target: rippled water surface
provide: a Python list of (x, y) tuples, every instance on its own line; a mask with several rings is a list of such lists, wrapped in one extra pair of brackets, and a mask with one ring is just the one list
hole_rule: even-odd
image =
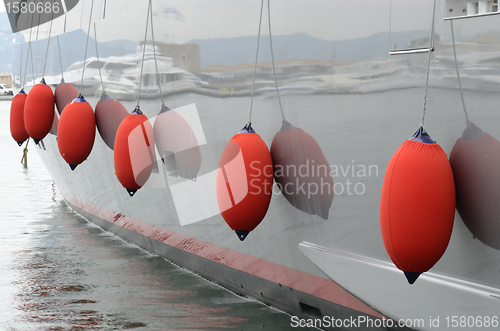
[(10, 136), (9, 123), (10, 101), (0, 101), (0, 143), (2, 154), (0, 162), (0, 330), (101, 330), (124, 329), (155, 330), (290, 330), (290, 316), (267, 307), (259, 303), (241, 298), (156, 256), (148, 253), (99, 228), (71, 210), (65, 203), (37, 155), (35, 145), (30, 142), (27, 169), (20, 162), (24, 146), (19, 148)]

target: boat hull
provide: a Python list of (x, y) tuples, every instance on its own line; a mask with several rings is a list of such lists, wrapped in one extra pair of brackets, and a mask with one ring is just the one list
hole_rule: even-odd
[[(205, 1), (153, 1), (157, 52), (161, 55), (160, 70), (156, 74), (152, 41), (143, 42), (147, 13), (147, 1), (119, 10), (118, 1), (107, 1), (107, 12), (95, 20), (98, 54), (105, 63), (99, 75), (97, 57), (90, 47), (82, 85), (79, 67), (87, 37), (85, 19), (71, 20), (57, 22), (62, 59), (49, 55), (45, 80), (54, 87), (61, 81), (61, 63), (66, 80), (79, 87), (87, 100), (94, 107), (103, 91), (119, 100), (129, 112), (134, 109), (140, 80), (144, 94), (139, 105), (153, 126), (163, 102), (182, 116), (191, 128), (185, 138), (194, 133), (197, 143), (194, 153), (179, 154), (173, 145), (172, 151), (155, 151), (152, 173), (144, 186), (131, 198), (115, 176), (113, 153), (97, 133), (93, 151), (73, 172), (58, 153), (56, 134), (49, 134), (36, 149), (63, 196), (73, 208), (93, 222), (138, 245), (227, 288), (305, 319), (368, 317), (378, 321), (424, 320), (425, 324), (404, 325), (420, 329), (446, 329), (446, 316), (494, 317), (499, 313), (500, 251), (477, 240), (456, 212), (451, 240), (441, 260), (412, 287), (390, 261), (383, 244), (379, 220), (380, 194), (387, 164), (398, 147), (413, 134), (420, 124), (428, 59), (430, 23), (433, 0), (403, 5), (395, 1), (349, 2), (342, 1), (272, 2), (274, 69), (268, 35), (261, 36), (255, 84), (253, 76), (260, 6), (235, 4), (229, 1), (207, 7)], [(498, 14), (454, 20), (453, 41), (447, 1), (438, 1), (435, 35), (430, 65), (425, 128), (448, 155), (468, 124), (466, 116), (491, 137), (500, 139), (500, 114), (497, 110), (500, 72), (496, 66), (500, 53)], [(286, 121), (305, 138), (295, 142), (290, 133), (277, 146), (287, 151), (279, 164), (291, 165), (285, 183), (295, 183), (300, 194), (285, 196), (275, 180), (269, 209), (263, 221), (241, 242), (221, 217), (215, 190), (220, 157), (229, 140), (248, 122), (252, 103), (251, 124), (269, 148)], [(31, 42), (34, 57), (45, 58), (47, 43), (43, 33)], [(36, 83), (41, 77), (42, 64), (26, 76)], [(27, 41), (15, 49), (25, 59)], [(495, 192), (485, 205), (494, 206), (500, 195)], [(58, 43), (51, 42), (48, 54), (58, 54)], [(441, 324), (437, 327), (430, 318), (440, 316)], [(146, 65), (140, 78), (143, 52)], [(474, 307), (457, 303), (466, 301), (474, 302)], [(157, 31), (177, 31), (174, 36)], [(473, 155), (489, 155), (482, 150)]]

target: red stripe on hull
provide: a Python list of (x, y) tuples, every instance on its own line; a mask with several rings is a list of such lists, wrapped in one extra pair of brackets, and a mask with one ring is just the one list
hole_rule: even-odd
[(97, 217), (153, 239), (204, 258), (253, 275), (297, 290), (375, 317), (384, 318), (382, 315), (358, 299), (331, 280), (310, 274), (245, 254), (200, 240), (166, 229), (162, 228), (122, 214), (114, 212), (67, 194), (63, 194), (66, 200), (81, 209)]

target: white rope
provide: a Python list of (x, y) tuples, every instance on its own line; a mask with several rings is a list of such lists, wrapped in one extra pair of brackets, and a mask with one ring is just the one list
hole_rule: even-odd
[[(36, 38), (37, 41), (38, 39), (38, 37), (40, 26), (41, 13), (38, 13), (37, 29)], [(40, 2), (43, 2), (43, 0), (40, 0)]]
[[(84, 76), (86, 57), (87, 59), (88, 42), (90, 34), (91, 21), (92, 21), (93, 6), (94, 0), (92, 0), (91, 5), (90, 13), (89, 17), (89, 21), (88, 26), (86, 43), (84, 59), (83, 63), (82, 74), (81, 82), (80, 87), (80, 95), (83, 87), (83, 85)], [(82, 16), (83, 14), (83, 2), (82, 4)]]
[[(22, 89), (24, 89), (26, 81), (27, 70), (28, 62), (30, 54), (31, 45), (31, 41), (30, 41), (28, 47), (27, 53), (26, 56), (26, 61), (24, 74), (23, 79), (22, 85)], [(31, 40), (31, 29), (30, 31), (30, 38)]]
[(32, 18), (31, 23), (29, 41), (28, 50), (26, 62), (26, 67), (24, 80), (23, 87), (23, 89), (26, 81), (26, 77), (28, 61), (28, 55), (30, 56), (31, 60), (32, 68), (33, 84), (35, 84), (34, 67), (33, 62), (32, 49), (31, 45), (31, 41), (33, 26), (34, 14), (32, 14)]
[(159, 75), (159, 71), (158, 68), (156, 51), (155, 46), (154, 32), (153, 15), (152, 1), (150, 0), (150, 8), (151, 27), (152, 39), (153, 49), (154, 59), (156, 71), (156, 77), (160, 95), (161, 100), (162, 104), (162, 108), (165, 107), (165, 103), (163, 98), (163, 94), (161, 88), (161, 83)]
[(260, 16), (259, 21), (258, 34), (256, 52), (254, 67), (253, 76), (252, 88), (251, 95), (251, 99), (249, 117), (249, 124), (251, 124), (251, 120), (253, 107), (254, 92), (256, 75), (256, 71), (258, 58), (258, 54), (260, 41), (261, 26), (264, 0), (262, 0), (261, 5)]
[(30, 57), (32, 66), (32, 68), (33, 84), (35, 84), (35, 72), (33, 58), (33, 52), (31, 44), (31, 42), (29, 46), (31, 51), (30, 53)]
[(101, 72), (101, 66), (98, 53), (97, 35), (96, 30), (96, 23), (94, 23), (94, 33), (95, 47), (97, 60), (98, 66), (99, 75), (101, 84), (103, 91), (104, 96), (106, 94), (105, 92), (104, 85)]
[[(30, 55), (31, 49), (31, 30), (33, 30), (34, 29), (30, 29), (30, 39), (28, 45), (28, 50), (26, 53), (26, 64), (24, 67), (24, 72), (22, 88), (20, 89), (24, 89), (24, 87), (26, 84), (26, 74), (28, 71), (28, 60)], [(30, 22), (33, 23), (33, 20)], [(33, 70), (33, 67), (32, 68)], [(34, 84), (34, 81), (33, 82)]]
[(464, 114), (465, 112), (466, 121), (467, 125), (470, 122), (466, 108), (461, 82), (458, 66), (456, 51), (456, 48), (454, 35), (453, 20), (450, 20), (451, 26), (451, 34), (452, 38), (453, 50), (455, 66), (458, 82), (461, 98)]
[(431, 56), (433, 51), (434, 45), (433, 46), (434, 40), (434, 32), (435, 20), (436, 4), (437, 0), (434, 0), (433, 11), (431, 26), (430, 38), (429, 45), (429, 52), (427, 64), (426, 77), (424, 94), (423, 107), (421, 121), (421, 125), (425, 133), (425, 128), (424, 123), (426, 111), (427, 103), (428, 85), (430, 70), (430, 66)]
[(107, 0), (104, 0), (103, 11), (103, 17), (101, 18), (105, 19), (106, 17), (106, 4)]
[(61, 72), (62, 82), (64, 82), (63, 69), (62, 64), (62, 60), (60, 48), (60, 44), (58, 35), (56, 36), (57, 38), (58, 50), (60, 62), (60, 66)]
[(47, 45), (46, 53), (45, 58), (43, 71), (42, 76), (43, 78), (45, 74), (45, 72), (47, 61), (49, 48), (51, 35), (53, 19), (54, 15), (54, 11), (53, 10), (51, 18), (49, 31)]
[(148, 4), (148, 8), (146, 24), (144, 41), (143, 50), (141, 67), (140, 76), (139, 87), (138, 94), (138, 98), (136, 108), (139, 108), (140, 106), (140, 100), (141, 90), (143, 75), (143, 71), (145, 55), (146, 44), (148, 27), (149, 19), (149, 13), (151, 6), (151, 1), (149, 1)]
[(269, 29), (270, 47), (272, 60), (272, 64), (274, 77), (276, 89), (277, 94), (281, 113), (283, 119), (285, 119), (282, 105), (279, 91), (277, 77), (275, 68), (275, 64), (273, 50), (272, 36), (271, 29), (271, 23), (270, 4), (270, 0), (268, 0), (268, 19)]

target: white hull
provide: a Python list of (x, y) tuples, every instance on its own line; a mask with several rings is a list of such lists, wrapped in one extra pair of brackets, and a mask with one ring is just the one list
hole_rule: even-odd
[[(312, 136), (316, 140), (329, 164), (335, 184), (335, 194), (326, 220), (295, 208), (278, 192), (273, 194), (268, 213), (260, 225), (242, 243), (226, 224), (217, 209), (215, 194), (215, 176), (224, 146), (247, 122), (251, 98), (252, 76), (259, 8), (258, 2), (236, 5), (229, 1), (215, 2), (207, 9), (205, 1), (155, 1), (155, 36), (159, 50), (172, 59), (174, 66), (191, 75), (175, 89), (164, 83), (163, 95), (169, 108), (187, 107), (193, 117), (187, 120), (198, 136), (202, 162), (195, 182), (174, 177), (156, 151), (156, 165), (146, 185), (131, 198), (114, 175), (113, 152), (98, 135), (89, 158), (72, 172), (59, 153), (55, 134), (49, 134), (37, 150), (61, 192), (71, 206), (97, 224), (233, 290), (251, 296), (303, 318), (363, 316), (378, 319), (424, 320), (424, 324), (410, 326), (420, 329), (436, 329), (435, 318), (439, 317), (439, 329), (451, 328), (452, 316), (500, 318), (500, 252), (475, 239), (457, 213), (448, 249), (439, 262), (413, 285), (408, 284), (402, 272), (393, 265), (384, 248), (379, 223), (380, 193), (386, 167), (394, 151), (418, 128), (424, 91), (425, 71), (428, 52), (390, 56), (388, 51), (399, 51), (423, 42), (419, 36), (429, 34), (433, 0), (405, 5), (416, 14), (407, 18), (398, 1), (306, 2), (272, 1), (273, 40), (281, 98), (286, 119)], [(500, 15), (454, 20), (457, 56), (464, 96), (471, 121), (495, 138), (500, 139), (500, 114), (497, 110), (500, 73), (497, 67), (500, 50), (498, 39)], [(448, 1), (437, 1), (436, 36), (431, 64), (427, 105), (426, 129), (448, 155), (465, 127), (451, 39), (450, 21), (446, 20)], [(133, 42), (140, 43), (144, 32), (147, 1), (120, 12), (116, 1), (109, 1), (107, 14), (95, 18), (99, 47), (114, 45), (101, 57), (124, 56), (124, 63), (130, 62), (123, 53)], [(274, 86), (266, 28), (263, 24), (252, 119), (252, 125), (269, 147), (283, 123)], [(63, 63), (68, 66), (78, 58), (74, 53), (85, 45), (86, 24), (83, 18), (82, 30), (68, 31), (60, 37), (61, 46), (75, 51), (63, 51)], [(94, 108), (100, 95), (99, 75), (92, 73), (85, 81), (84, 96)], [(159, 92), (141, 100), (141, 109), (153, 123), (161, 107)], [(60, 76), (57, 43), (52, 43), (46, 76)], [(106, 93), (122, 102), (130, 112), (134, 109), (136, 92), (112, 92)], [(34, 54), (45, 54), (46, 38), (33, 42)], [(349, 25), (341, 23), (343, 16), (349, 17)], [(175, 15), (168, 8), (175, 8), (183, 17)], [(246, 48), (253, 50), (251, 55), (241, 54)], [(481, 329), (476, 322), (467, 329)], [(138, 83), (138, 71), (130, 72)], [(92, 57), (93, 42), (92, 38), (88, 49)], [(163, 31), (177, 31), (177, 37)]]

